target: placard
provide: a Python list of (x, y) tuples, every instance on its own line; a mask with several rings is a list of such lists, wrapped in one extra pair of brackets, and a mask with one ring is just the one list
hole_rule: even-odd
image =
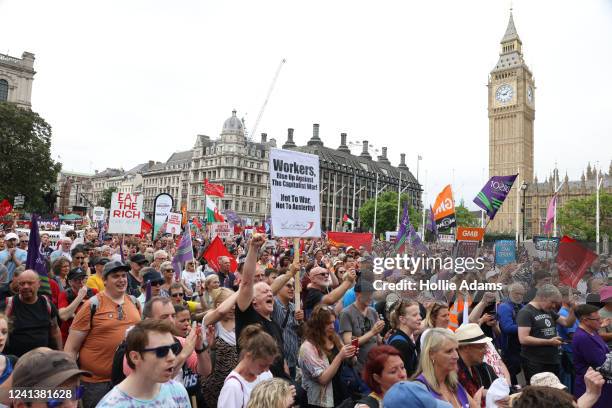
[(511, 263), (516, 261), (516, 244), (515, 240), (497, 240), (495, 243), (495, 264), (501, 266)]
[(230, 239), (232, 236), (233, 230), (228, 222), (221, 222), (217, 223), (210, 223), (210, 238), (212, 241), (215, 237), (219, 236), (220, 239)]
[(106, 215), (106, 209), (103, 207), (94, 207), (93, 212), (93, 216), (92, 220), (95, 222), (101, 221), (105, 221)]
[(154, 201), (153, 218), (153, 233), (152, 237), (155, 239), (157, 237), (157, 233), (161, 230), (163, 225), (166, 221), (169, 213), (172, 211), (173, 205), (173, 199), (171, 195), (166, 193), (161, 193), (156, 196)]
[(304, 237), (321, 238), (319, 167), (319, 156), (281, 149), (271, 149), (269, 166), (270, 172), (271, 208), (272, 228), (275, 237)]
[(113, 192), (111, 199), (111, 205), (109, 214), (108, 233), (114, 234), (118, 233), (129, 234), (139, 234), (141, 229), (141, 220), (143, 217), (142, 209), (143, 203), (143, 196), (139, 194), (121, 193)]
[(484, 228), (464, 227), (457, 227), (457, 232), (456, 237), (457, 241), (481, 241), (484, 236)]
[(176, 213), (170, 212), (167, 216), (166, 226), (166, 230), (165, 232), (170, 234), (177, 235), (181, 234), (181, 229), (182, 213)]

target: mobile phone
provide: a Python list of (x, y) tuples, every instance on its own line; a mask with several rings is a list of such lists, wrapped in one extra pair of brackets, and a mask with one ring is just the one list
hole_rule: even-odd
[(351, 345), (356, 348), (360, 347), (359, 346), (359, 342), (358, 338), (353, 338), (355, 339), (352, 339)]

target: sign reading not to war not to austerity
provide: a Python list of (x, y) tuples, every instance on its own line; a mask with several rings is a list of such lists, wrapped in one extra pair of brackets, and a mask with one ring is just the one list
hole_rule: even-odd
[(270, 174), (272, 231), (275, 237), (310, 237), (321, 238), (320, 214), (319, 156), (280, 149), (271, 149), (269, 166)]

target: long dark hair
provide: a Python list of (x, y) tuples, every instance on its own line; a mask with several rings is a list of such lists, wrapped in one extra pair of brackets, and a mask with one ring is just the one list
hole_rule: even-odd
[(329, 337), (326, 333), (326, 328), (329, 324), (330, 317), (336, 317), (336, 313), (332, 307), (324, 304), (318, 304), (313, 310), (309, 319), (307, 320), (304, 338), (316, 346), (321, 354), (329, 354), (325, 347), (326, 340), (330, 340), (339, 351), (342, 347), (342, 344), (338, 335), (335, 333)]

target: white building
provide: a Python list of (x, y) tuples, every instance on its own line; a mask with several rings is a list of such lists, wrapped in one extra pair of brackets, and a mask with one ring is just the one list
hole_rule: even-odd
[(12, 57), (4, 54), (0, 54), (0, 102), (9, 102), (14, 103), (21, 107), (31, 109), (31, 104), (32, 84), (35, 73), (33, 68), (34, 62), (34, 54), (28, 52), (24, 52), (21, 58)]

